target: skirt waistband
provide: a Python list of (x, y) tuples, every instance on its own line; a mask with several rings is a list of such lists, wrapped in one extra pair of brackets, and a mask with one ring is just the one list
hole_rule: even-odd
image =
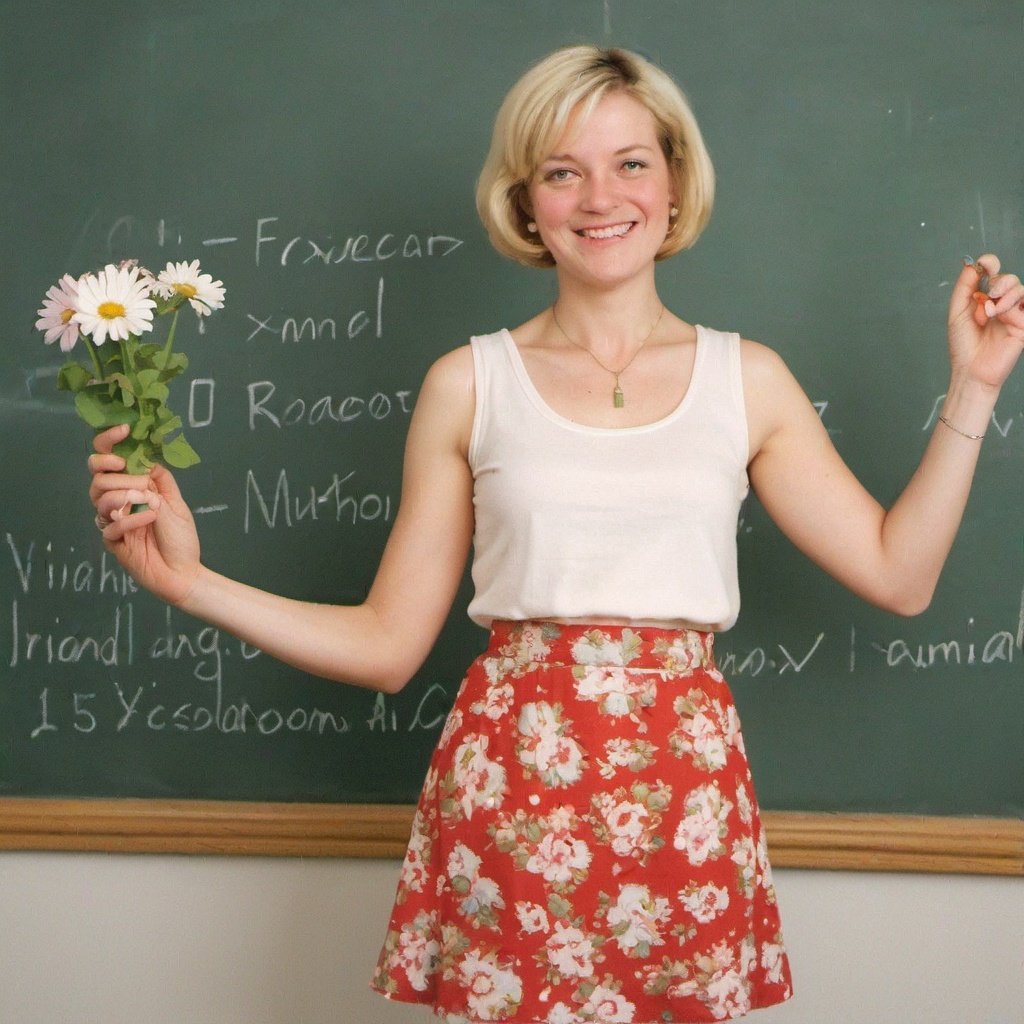
[(695, 629), (575, 623), (569, 624), (544, 620), (494, 620), (486, 656), (508, 658), (520, 663), (617, 667), (679, 671), (714, 668), (714, 633)]

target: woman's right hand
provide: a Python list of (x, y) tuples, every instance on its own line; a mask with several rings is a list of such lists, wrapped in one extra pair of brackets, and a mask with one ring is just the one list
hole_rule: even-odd
[[(163, 465), (155, 465), (146, 476), (124, 474), (125, 460), (111, 451), (127, 434), (129, 428), (123, 424), (98, 434), (94, 441), (95, 453), (89, 457), (88, 464), (92, 479), (89, 491), (105, 546), (138, 583), (171, 604), (180, 605), (191, 591), (200, 568), (200, 544), (191, 512), (182, 497), (172, 474)], [(132, 514), (131, 505), (148, 504), (148, 509)]]

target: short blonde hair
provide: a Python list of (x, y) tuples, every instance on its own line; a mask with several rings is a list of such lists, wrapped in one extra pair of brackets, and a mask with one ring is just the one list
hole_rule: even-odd
[(499, 252), (527, 266), (552, 267), (555, 261), (541, 241), (527, 231), (529, 216), (524, 205), (528, 183), (563, 132), (570, 117), (579, 105), (585, 119), (608, 90), (620, 90), (644, 105), (653, 116), (678, 199), (679, 215), (672, 219), (666, 238), (655, 257), (662, 260), (694, 244), (710, 217), (714, 196), (714, 171), (694, 115), (682, 91), (666, 73), (630, 50), (577, 46), (559, 49), (529, 69), (508, 93), (496, 118), (490, 149), (477, 184), (476, 207), (492, 243)]

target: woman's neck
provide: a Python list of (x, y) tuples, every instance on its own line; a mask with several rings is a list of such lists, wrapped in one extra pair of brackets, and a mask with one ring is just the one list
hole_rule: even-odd
[(554, 333), (564, 335), (561, 340), (583, 347), (598, 355), (604, 354), (614, 362), (614, 357), (631, 355), (641, 343), (647, 341), (664, 307), (656, 291), (652, 276), (650, 281), (635, 282), (612, 289), (598, 290), (584, 287), (575, 281), (561, 281), (551, 320)]

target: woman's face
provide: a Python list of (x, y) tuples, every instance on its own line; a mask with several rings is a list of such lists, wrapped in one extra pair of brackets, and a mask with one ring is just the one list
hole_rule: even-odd
[(540, 237), (556, 261), (560, 274), (567, 274), (595, 286), (608, 287), (652, 271), (654, 258), (668, 232), (670, 208), (675, 200), (668, 166), (659, 141), (654, 118), (645, 106), (622, 91), (609, 92), (581, 125), (574, 113), (551, 155), (540, 164), (528, 187), (531, 218), (536, 222)]

